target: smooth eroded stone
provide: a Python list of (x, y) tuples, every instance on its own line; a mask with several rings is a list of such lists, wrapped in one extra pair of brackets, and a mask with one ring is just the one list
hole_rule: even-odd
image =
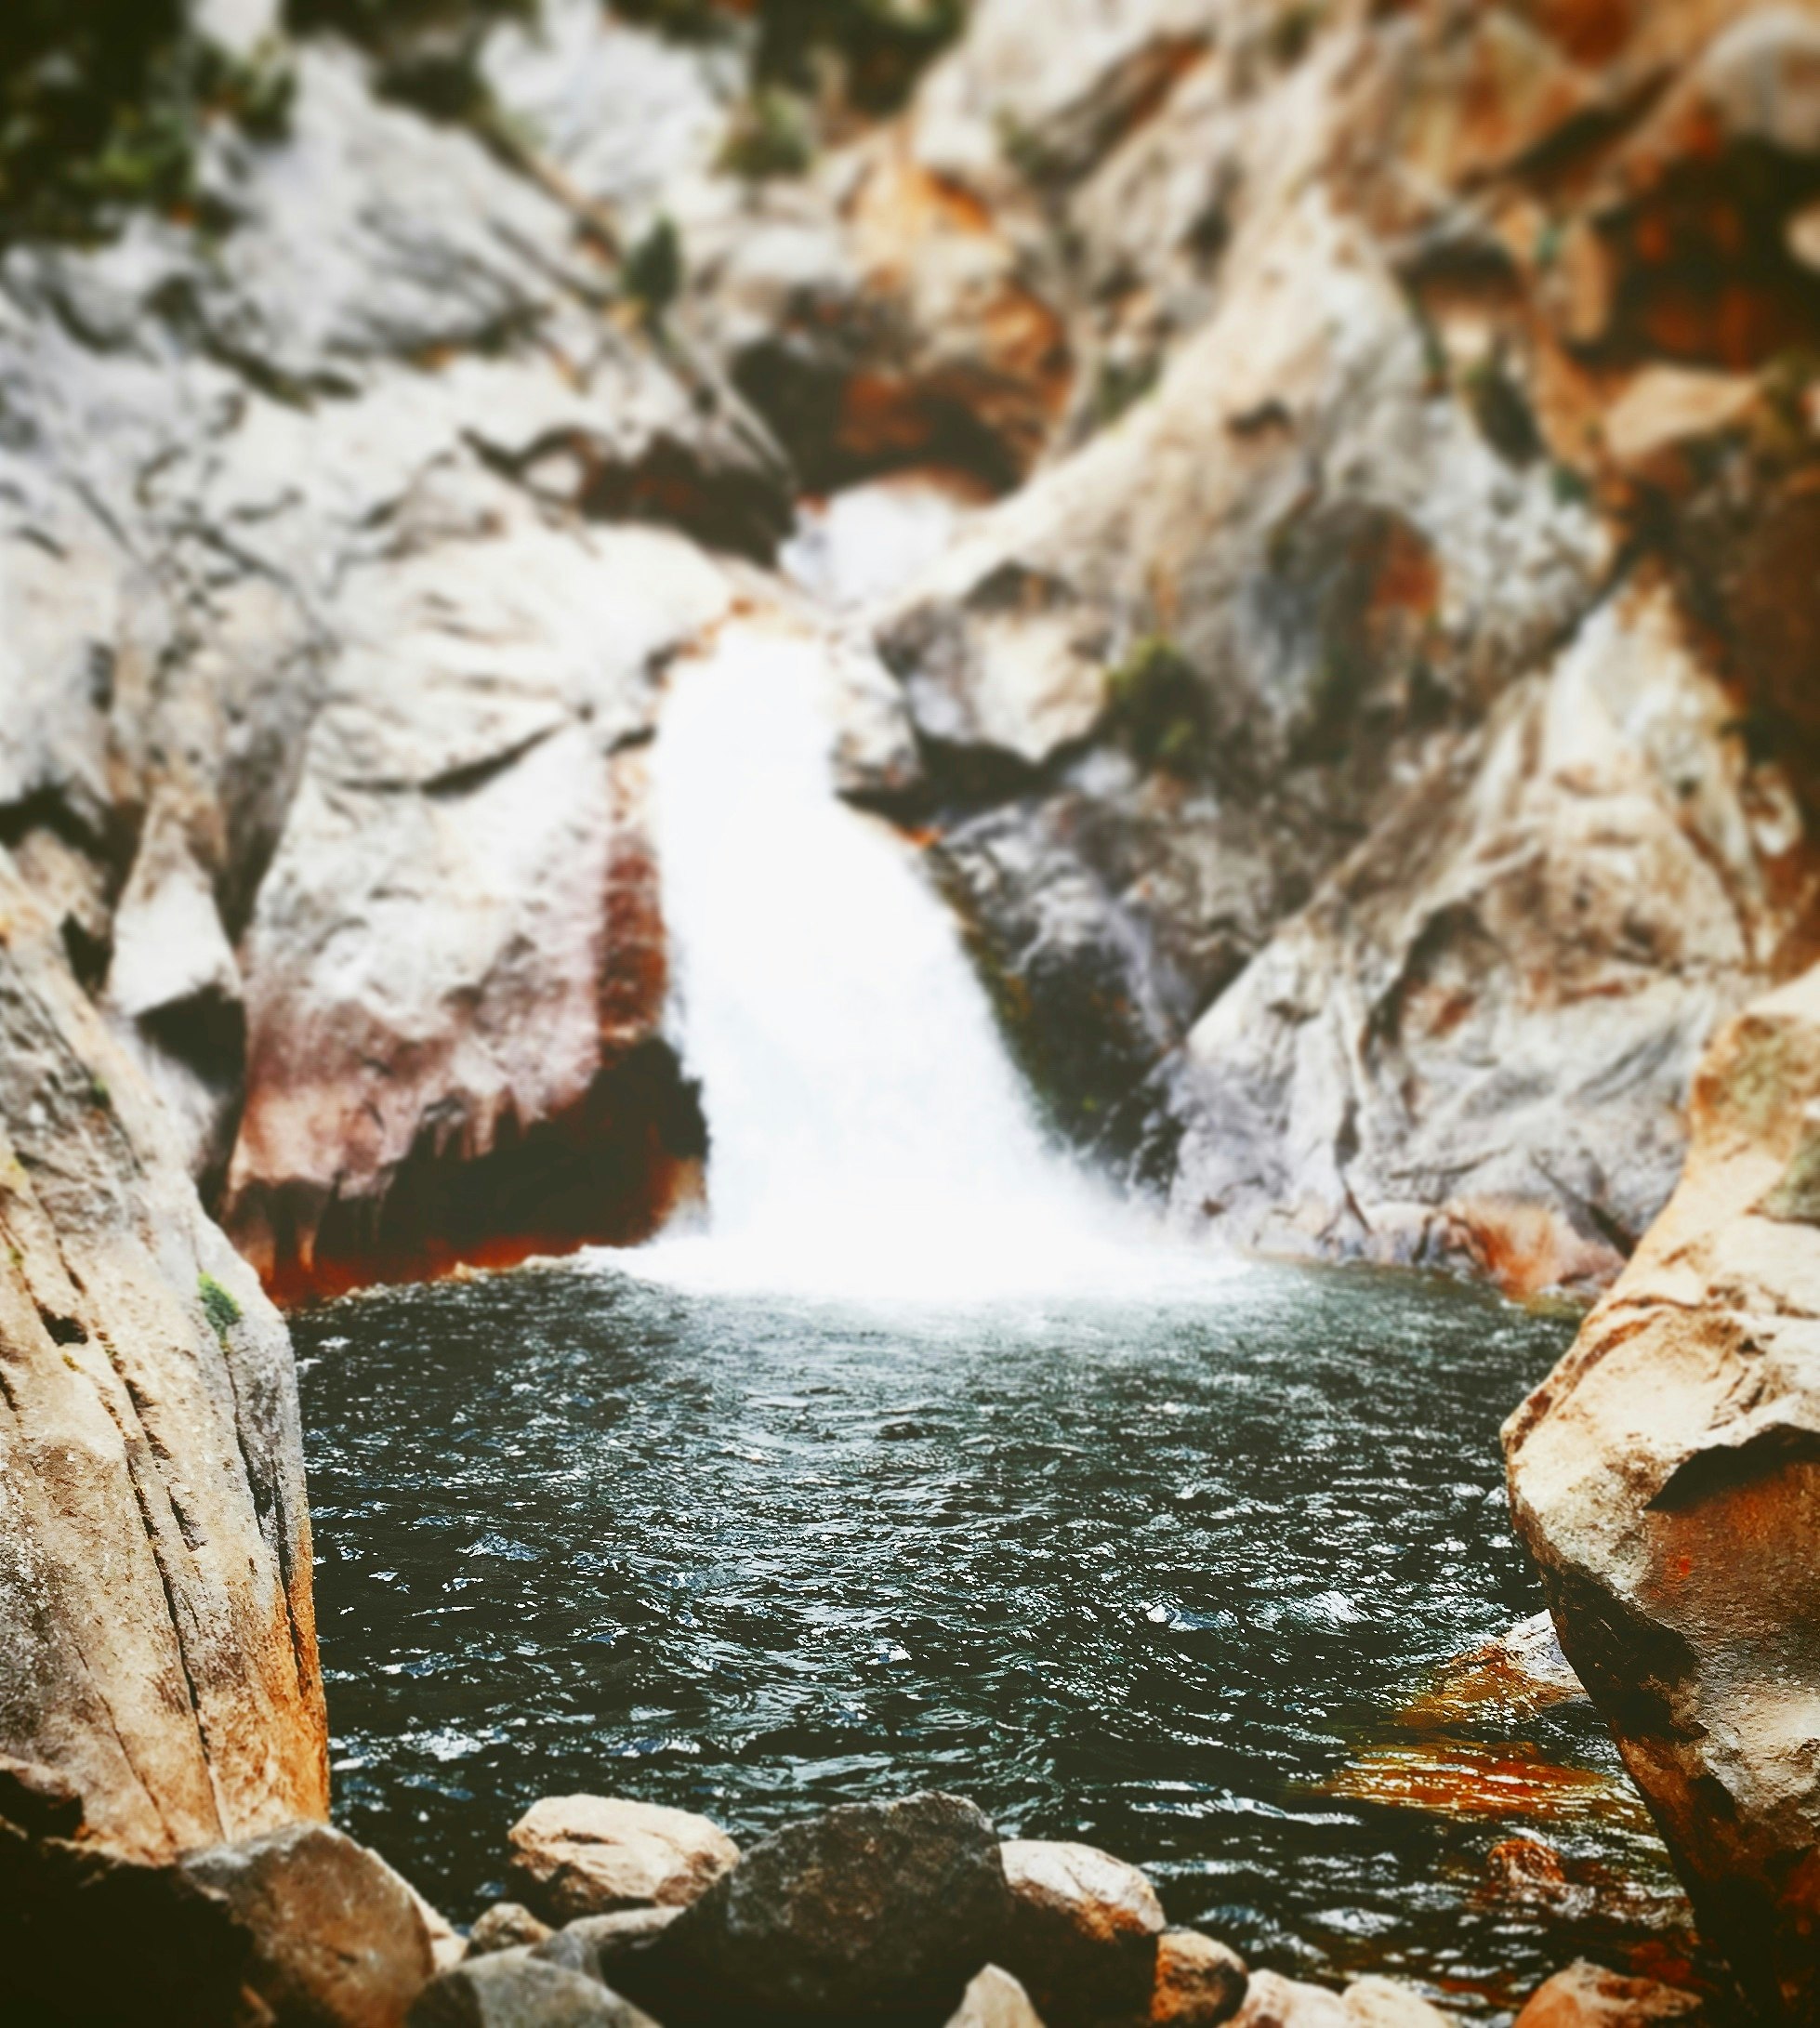
[(532, 1910), (559, 1924), (583, 1916), (645, 1905), (685, 1906), (739, 1862), (739, 1847), (706, 1817), (670, 1808), (624, 1799), (581, 1795), (541, 1799), (511, 1828), (512, 1877)]
[(1359, 2028), (1453, 2028), (1453, 2017), (1440, 2010), (1407, 1985), (1372, 1974), (1352, 1983), (1342, 1995), (1344, 2007)]
[(969, 1984), (958, 2009), (950, 2019), (945, 2028), (1046, 2028), (1020, 1982), (998, 1967), (988, 1964)]
[(1337, 1993), (1290, 1979), (1273, 1972), (1254, 1972), (1250, 1978), (1245, 2001), (1233, 2019), (1235, 2028), (1358, 2028), (1357, 2020)]
[(1168, 1929), (1159, 1939), (1149, 2020), (1157, 2028), (1215, 2028), (1232, 2019), (1246, 1998), (1249, 1976), (1244, 1961), (1230, 1947), (1191, 1929)]
[(1008, 1930), (1010, 1910), (997, 1839), (988, 1821), (973, 1803), (939, 1792), (922, 1792), (896, 1801), (839, 1806), (761, 1839), (641, 1956), (619, 1968), (625, 1984), (674, 2028), (679, 2021), (841, 2021), (886, 2015), (936, 2025), (945, 2021)]
[(649, 2016), (585, 1973), (537, 1959), (523, 1948), (513, 1948), (467, 1962), (440, 1976), (424, 1989), (409, 2014), (409, 2028), (655, 2028)]
[(503, 1901), (491, 1903), (473, 1923), (468, 1941), (468, 1956), (477, 1957), (517, 1947), (537, 1946), (554, 1934), (551, 1927), (519, 1903)]
[(1556, 1974), (1536, 1990), (1518, 2015), (1515, 2028), (1655, 2028), (1655, 2024), (1673, 2022), (1694, 2028), (1705, 2018), (1702, 2004), (1695, 1995), (1646, 1979), (1628, 1977), (1581, 1958)]
[(534, 1942), (532, 1955), (541, 1961), (560, 1964), (614, 1985), (616, 1969), (628, 1957), (648, 1948), (683, 1912), (675, 1906), (630, 1909), (579, 1919)]
[(1008, 1967), (1022, 1980), (1049, 2028), (1073, 2028), (1110, 2017), (1147, 2014), (1166, 1917), (1154, 1890), (1139, 1869), (1083, 1843), (1012, 1839), (1002, 1846), (1003, 1863), (1013, 1903), (1013, 1916), (1004, 1956)]
[(412, 1890), (392, 1869), (357, 1842), (326, 1825), (301, 1823), (240, 1844), (213, 1848), (185, 1858), (180, 1869), (191, 1880), (222, 1897), (253, 1942), (244, 1982), (280, 2022), (307, 2022), (317, 2028), (396, 2028), (435, 1969), (429, 1933)]

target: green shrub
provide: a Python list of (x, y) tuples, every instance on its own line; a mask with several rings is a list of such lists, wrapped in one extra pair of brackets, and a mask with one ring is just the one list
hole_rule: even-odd
[(1208, 736), (1207, 691), (1195, 669), (1167, 638), (1148, 635), (1136, 641), (1122, 662), (1107, 672), (1106, 686), (1109, 723), (1141, 764), (1182, 776), (1194, 774), (1205, 761)]

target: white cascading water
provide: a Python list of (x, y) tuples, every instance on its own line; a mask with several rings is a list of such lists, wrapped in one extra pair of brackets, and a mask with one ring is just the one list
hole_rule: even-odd
[(1046, 1145), (948, 910), (929, 885), (904, 839), (837, 798), (830, 772), (831, 721), (816, 690), (824, 658), (811, 639), (737, 622), (705, 658), (678, 670), (655, 753), (657, 834), (685, 1064), (701, 1084), (710, 1139), (706, 1225), (617, 1258), (644, 1276), (700, 1288), (942, 1302), (1141, 1285), (1154, 1295), (1163, 1248), (1139, 1243), (1135, 1217)]

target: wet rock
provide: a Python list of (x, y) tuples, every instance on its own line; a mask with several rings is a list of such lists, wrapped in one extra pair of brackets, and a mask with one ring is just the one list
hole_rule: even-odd
[(1451, 2028), (1452, 2019), (1406, 1985), (1374, 1974), (1354, 1982), (1342, 1994), (1343, 2007), (1359, 2028)]
[(1518, 2014), (1516, 2028), (1647, 2028), (1653, 2023), (1677, 2021), (1693, 2028), (1705, 2020), (1705, 2010), (1697, 1996), (1647, 1979), (1627, 1977), (1580, 1959), (1540, 1986)]
[(1154, 1890), (1140, 1870), (1089, 1846), (1064, 1841), (1009, 1840), (1002, 1849), (1005, 1877), (1012, 1897), (1012, 1919), (999, 1956), (1022, 1982), (1049, 2028), (1070, 2028), (1109, 2017), (1143, 2013), (1155, 1982), (1164, 1915)]
[(189, 1855), (181, 1863), (186, 1877), (221, 1898), (252, 1942), (243, 1981), (277, 2022), (335, 2023), (335, 2028), (396, 2028), (436, 1969), (428, 1929), (412, 1890), (376, 1855), (326, 1824), (297, 1824), (248, 1841)]
[(892, 1802), (840, 1806), (765, 1837), (673, 1924), (651, 1951), (620, 1969), (629, 1989), (668, 2022), (728, 2019), (848, 2021), (876, 2017), (940, 2023), (954, 2010), (969, 1981), (994, 1954), (1011, 1914), (997, 1840), (981, 1811), (961, 1798), (930, 1791)]
[(679, 1907), (692, 1903), (740, 1861), (738, 1845), (709, 1820), (688, 1811), (629, 1800), (582, 1795), (541, 1799), (513, 1826), (510, 1835), (512, 1876), (531, 1904), (559, 1922), (650, 1905)]
[(1767, 2019), (1805, 2020), (1820, 1990), (1812, 1877), (1820, 1795), (1798, 1716), (1820, 1695), (1820, 1666), (1804, 1576), (1816, 1537), (1812, 1336), (1820, 1271), (1814, 1238), (1811, 1113), (1820, 1100), (1820, 974), (1809, 973), (1755, 1004), (1719, 1034), (1695, 1079), (1688, 1169), (1672, 1201), (1562, 1363), (1505, 1427), (1515, 1526), (1540, 1569), (1564, 1649), (1613, 1732), (1691, 1893), (1701, 1933), (1716, 1943)]
[(1512, 1717), (1528, 1716), (1557, 1704), (1584, 1701), (1587, 1694), (1562, 1651), (1552, 1622), (1546, 1611), (1518, 1623), (1503, 1635), (1454, 1659), (1444, 1666), (1431, 1689), (1405, 1709), (1405, 1721), (1418, 1725), (1481, 1721), (1487, 1706)]
[(7, 1347), (6, 1412), (0, 1415), (0, 1646), (8, 1657), (0, 1753), (44, 1767), (81, 1797), (88, 1838), (120, 1854), (153, 1861), (326, 1811), (326, 1741), (310, 1587), (310, 1557), (292, 1353), (282, 1323), (200, 1206), (152, 1093), (69, 971), (63, 939), (0, 854), (0, 1338)]
[(1045, 2028), (1020, 1982), (1009, 1973), (989, 1964), (969, 1983), (958, 2010), (950, 2018), (945, 2028)]
[(1233, 2019), (1233, 2028), (1358, 2028), (1357, 2018), (1336, 1993), (1266, 1971), (1251, 1973), (1245, 2000)]
[(519, 1948), (481, 1956), (441, 1974), (423, 1989), (408, 2014), (409, 2028), (655, 2028), (649, 2016), (583, 1972), (539, 1960)]
[(555, 1933), (551, 1926), (520, 1903), (508, 1901), (493, 1903), (476, 1919), (469, 1933), (468, 1956), (476, 1957), (512, 1948), (536, 1946)]
[(1238, 2012), (1247, 1991), (1248, 1978), (1246, 1963), (1230, 1948), (1194, 1930), (1169, 1929), (1159, 1938), (1148, 2020), (1158, 2028), (1217, 2028)]

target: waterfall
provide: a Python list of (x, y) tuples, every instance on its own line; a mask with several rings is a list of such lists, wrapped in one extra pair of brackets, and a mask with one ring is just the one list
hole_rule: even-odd
[(655, 747), (656, 835), (677, 984), (675, 1008), (686, 1068), (701, 1084), (709, 1137), (706, 1229), (666, 1237), (622, 1261), (644, 1275), (700, 1287), (943, 1300), (1051, 1293), (1141, 1277), (1154, 1288), (1156, 1254), (1137, 1264), (1128, 1241), (1133, 1215), (1047, 1143), (965, 953), (955, 918), (928, 881), (908, 840), (837, 799), (830, 772), (831, 723), (818, 691), (824, 652), (813, 639), (747, 622), (730, 626), (706, 656), (678, 669)]

